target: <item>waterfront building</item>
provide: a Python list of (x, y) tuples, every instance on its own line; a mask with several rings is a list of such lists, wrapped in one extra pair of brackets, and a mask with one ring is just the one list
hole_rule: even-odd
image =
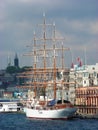
[(13, 93), (8, 91), (9, 92), (5, 91), (3, 94), (3, 98), (9, 99), (7, 98), (11, 99), (13, 97)]
[(98, 115), (98, 63), (95, 64), (97, 65), (87, 65), (79, 67), (76, 65), (72, 68), (70, 69), (70, 73), (69, 78), (70, 76), (70, 81), (75, 81), (75, 84), (71, 84), (70, 87), (71, 88), (73, 88), (73, 93), (75, 90), (75, 93), (73, 97), (73, 99), (69, 97), (70, 101), (74, 101), (74, 105), (75, 103), (78, 107), (78, 112), (82, 114), (94, 115)]
[(84, 87), (93, 86), (97, 86), (98, 84), (98, 63), (95, 64), (97, 65), (88, 65), (84, 66), (86, 65), (80, 67), (76, 67), (70, 70), (70, 80), (75, 80), (76, 82), (76, 89), (78, 87), (82, 87), (80, 86)]
[(78, 107), (78, 113), (81, 114), (86, 115), (97, 116), (98, 118), (98, 86), (91, 86), (89, 87), (81, 87), (80, 89), (80, 87), (76, 89), (76, 104)]

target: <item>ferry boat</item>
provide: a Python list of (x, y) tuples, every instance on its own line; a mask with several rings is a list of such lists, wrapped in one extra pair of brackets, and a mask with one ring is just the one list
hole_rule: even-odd
[[(47, 24), (46, 21), (45, 14), (43, 17), (43, 24), (39, 24), (39, 26), (42, 26), (42, 34), (41, 38), (37, 37), (37, 36), (34, 32), (34, 42), (31, 46), (30, 44), (30, 48), (32, 48), (31, 52), (27, 54), (23, 54), (26, 56), (32, 56), (33, 60), (33, 66), (17, 77), (21, 78), (22, 77), (27, 79), (29, 80), (24, 83), (24, 86), (17, 86), (20, 88), (28, 88), (28, 98), (25, 109), (26, 116), (29, 118), (44, 119), (65, 119), (72, 118), (75, 113), (77, 110), (78, 109), (74, 107), (74, 105), (64, 99), (64, 93), (68, 87), (68, 86), (70, 83), (65, 79), (64, 74), (66, 72), (66, 68), (64, 66), (64, 52), (65, 50), (69, 50), (69, 48), (64, 47), (62, 42), (61, 41), (65, 40), (62, 38), (58, 38), (56, 37), (56, 33), (55, 24)], [(52, 34), (51, 35), (49, 30), (49, 36), (47, 34), (47, 27), (48, 27), (51, 26), (52, 32)], [(57, 46), (56, 41), (59, 41), (59, 47)], [(60, 96), (58, 97), (57, 95), (58, 91)], [(59, 57), (58, 62), (57, 64), (57, 57)], [(58, 55), (57, 53), (58, 51)], [(60, 66), (59, 64), (60, 62)]]
[(1, 99), (0, 102), (0, 112), (15, 112), (22, 111), (23, 107), (21, 103), (18, 102), (20, 101), (15, 100), (5, 99)]

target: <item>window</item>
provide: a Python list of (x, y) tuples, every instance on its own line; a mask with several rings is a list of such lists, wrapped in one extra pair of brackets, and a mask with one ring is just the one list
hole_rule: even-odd
[(84, 84), (86, 84), (86, 81), (84, 79)]
[(88, 77), (89, 76), (88, 72), (84, 72), (83, 75), (83, 77)]
[(95, 67), (92, 67), (92, 70), (95, 70)]

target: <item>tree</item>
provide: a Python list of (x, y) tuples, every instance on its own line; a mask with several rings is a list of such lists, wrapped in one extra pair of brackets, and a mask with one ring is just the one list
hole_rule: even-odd
[(19, 67), (13, 66), (9, 66), (6, 68), (6, 72), (11, 74), (24, 72), (25, 71), (29, 71), (27, 70), (33, 67), (29, 66), (25, 66), (21, 68)]
[(6, 68), (6, 72), (11, 74), (16, 73), (20, 71), (20, 68), (18, 67), (13, 66), (9, 66)]

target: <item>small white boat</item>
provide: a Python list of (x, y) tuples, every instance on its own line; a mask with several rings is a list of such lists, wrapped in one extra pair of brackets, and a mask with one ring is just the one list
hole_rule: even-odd
[(14, 100), (6, 100), (2, 99), (1, 101), (0, 99), (0, 112), (14, 112), (21, 111), (22, 110), (22, 106), (18, 101)]

